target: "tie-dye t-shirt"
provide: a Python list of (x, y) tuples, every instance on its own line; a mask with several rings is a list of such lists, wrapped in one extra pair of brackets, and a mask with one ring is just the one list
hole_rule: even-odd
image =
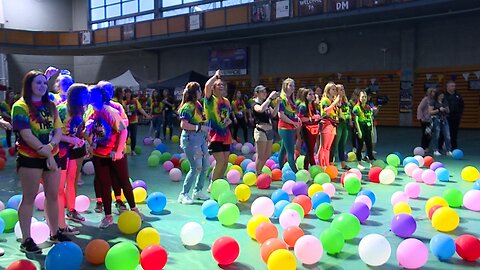
[[(72, 117), (68, 114), (68, 111), (66, 103), (63, 103), (57, 106), (59, 116), (61, 121), (63, 125), (62, 130), (62, 134), (68, 136), (74, 136), (83, 139), (83, 131), (85, 126), (82, 115), (79, 115)], [(65, 155), (72, 146), (65, 142), (61, 141), (59, 145), (60, 147), (60, 151), (59, 156), (62, 157)]]
[(156, 100), (151, 99), (150, 106), (151, 106), (150, 109), (153, 116), (160, 116), (162, 114), (164, 105), (163, 102)]
[(225, 126), (224, 120), (230, 117), (231, 109), (230, 103), (227, 98), (221, 97), (219, 98), (212, 94), (210, 98), (204, 98), (204, 107), (206, 115), (207, 123), (211, 129), (209, 133), (212, 142), (221, 142), (224, 144), (232, 144), (232, 136), (230, 130), (230, 128)]
[(340, 106), (338, 111), (339, 117), (340, 119), (347, 120), (351, 119), (351, 106), (350, 102), (342, 102)]
[(197, 125), (201, 123), (205, 122), (205, 117), (203, 113), (203, 107), (200, 103), (200, 102), (196, 101), (195, 103), (193, 102), (187, 102), (183, 104), (179, 111), (179, 116), (180, 120), (185, 120), (189, 122), (190, 124)]
[(64, 100), (60, 94), (49, 92), (49, 99), (53, 102), (54, 102), (55, 106), (56, 105), (62, 104), (61, 103), (66, 101), (66, 99)]
[[(297, 121), (297, 120), (295, 113), (296, 106), (293, 101), (289, 98), (287, 98), (283, 93), (281, 96), (279, 107), (279, 112), (283, 112), (289, 119), (293, 121)], [(278, 127), (281, 129), (295, 129), (294, 125), (285, 122), (280, 118), (279, 117)]]
[(237, 118), (238, 117), (244, 117), (246, 109), (245, 101), (236, 99), (232, 101), (232, 107), (233, 111)]
[(374, 121), (373, 120), (373, 112), (370, 106), (367, 104), (363, 106), (359, 104), (355, 105), (352, 111), (353, 114), (356, 118), (358, 122), (367, 123)]
[(11, 122), (11, 118), (10, 120), (11, 114), (11, 108), (10, 104), (9, 104), (5, 101), (4, 101), (0, 103), (0, 112), (8, 114), (10, 116), (7, 118), (5, 118), (3, 119), (9, 122)]
[(128, 117), (129, 123), (132, 124), (138, 123), (138, 109), (142, 108), (141, 104), (140, 103), (136, 98), (132, 98), (132, 99), (124, 101), (124, 103), (125, 111)]
[(102, 157), (109, 157), (111, 152), (115, 149), (120, 132), (126, 128), (120, 115), (119, 111), (108, 105), (104, 105), (102, 109), (98, 110), (93, 110), (85, 120), (85, 131), (87, 135), (92, 137), (93, 154)]
[(328, 113), (326, 110), (331, 104), (330, 98), (324, 97), (320, 100), (321, 116), (325, 118), (337, 119), (337, 115), (335, 109), (336, 108), (331, 109)]
[[(55, 129), (63, 127), (58, 114), (56, 108), (53, 112), (49, 112), (42, 102), (32, 102), (32, 104), (36, 109), (36, 114), (31, 113), (28, 106), (23, 98), (22, 98), (13, 104), (12, 111), (12, 124), (14, 132), (19, 132), (24, 129), (30, 129), (33, 135), (43, 144), (49, 144), (54, 134)], [(37, 153), (36, 149), (32, 149), (20, 136), (17, 142), (17, 149), (20, 155), (32, 158), (45, 158)], [(53, 156), (57, 154), (59, 150), (57, 145), (52, 151)]]

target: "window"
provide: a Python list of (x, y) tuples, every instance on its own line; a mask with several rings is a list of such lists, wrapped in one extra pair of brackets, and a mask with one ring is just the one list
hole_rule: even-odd
[(226, 0), (222, 2), (222, 7), (225, 7), (230, 6), (243, 4), (248, 3), (255, 2), (252, 0)]
[(135, 18), (134, 17), (131, 17), (127, 18), (119, 19), (115, 21), (115, 25), (119, 25), (131, 23), (135, 22)]
[(163, 12), (163, 17), (169, 17), (179, 15), (190, 13), (189, 12), (190, 9), (188, 7), (186, 8), (181, 8), (173, 10)]
[(177, 5), (181, 5), (182, 4), (182, 0), (159, 0), (162, 1), (163, 5), (161, 6), (165, 7), (168, 7)]
[(120, 16), (121, 14), (120, 4), (114, 4), (116, 5), (111, 5), (106, 7), (106, 17), (109, 18)]
[(90, 8), (95, 8), (97, 7), (104, 6), (104, 0), (90, 0), (91, 6), (90, 4)]
[(122, 15), (126, 15), (136, 13), (138, 12), (138, 0), (132, 0), (134, 1), (122, 2)]
[(140, 2), (139, 0), (140, 8), (140, 12), (151, 10), (155, 9), (154, 8), (154, 0), (141, 0)]
[(91, 20), (94, 21), (105, 19), (105, 9), (104, 7), (100, 7), (100, 8), (91, 9)]
[(213, 2), (211, 3), (203, 4), (191, 7), (191, 12), (200, 12), (209, 10), (219, 8), (221, 7), (221, 2)]
[(116, 4), (121, 2), (121, 0), (106, 0), (106, 5), (115, 4)]
[(136, 16), (136, 22), (146, 21), (149, 20), (153, 20), (154, 18), (154, 13), (152, 13), (144, 15)]

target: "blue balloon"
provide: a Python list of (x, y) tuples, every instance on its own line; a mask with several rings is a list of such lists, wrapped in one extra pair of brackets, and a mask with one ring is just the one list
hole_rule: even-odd
[(459, 149), (456, 149), (452, 151), (452, 156), (455, 160), (459, 160), (463, 159), (464, 155), (463, 151)]
[(78, 245), (73, 242), (67, 241), (69, 242), (62, 242), (55, 245), (48, 253), (45, 260), (45, 268), (48, 270), (63, 270), (68, 269), (74, 270), (79, 269), (83, 261), (83, 254), (82, 250)]
[(273, 156), (277, 157), (278, 160), (279, 152), (278, 151), (274, 153), (273, 152)]
[(311, 200), (312, 204), (312, 209), (316, 209), (321, 203), (329, 203), (331, 202), (331, 198), (324, 192), (320, 192), (322, 191), (318, 192), (313, 195)]
[(220, 206), (219, 205), (216, 201), (210, 199), (210, 200), (205, 201), (202, 205), (202, 212), (206, 217), (207, 218), (215, 218), (217, 217)]
[(151, 211), (156, 212), (162, 212), (164, 209), (166, 205), (167, 201), (166, 196), (161, 192), (154, 192), (150, 194), (147, 199), (147, 205)]
[(244, 171), (244, 175), (245, 174), (249, 172), (253, 172), (252, 173), (256, 174), (256, 170), (252, 169), (248, 169)]
[(419, 166), (419, 162), (413, 157), (409, 157), (411, 156), (407, 157), (404, 159), (402, 164), (404, 165), (402, 166), (405, 166), (409, 163), (414, 163), (418, 166)]
[(3, 148), (7, 148), (8, 146), (6, 138), (3, 138), (2, 141), (2, 146)]
[(279, 161), (277, 156), (273, 156), (269, 158), (272, 159), (277, 165)]
[(476, 190), (480, 190), (480, 180), (478, 180), (475, 182), (474, 183), (472, 188)]
[(246, 159), (242, 161), (240, 165), (242, 167), (243, 171), (246, 171), (246, 169), (249, 163), (254, 162), (250, 159)]
[(13, 195), (12, 198), (11, 196), (7, 202), (6, 208), (10, 208), (13, 209), (18, 210), (19, 205), (22, 199), (22, 195)]
[(282, 172), (284, 172), (290, 170), (291, 170), (291, 169), (288, 163), (286, 163), (283, 165)]
[(159, 152), (163, 153), (167, 151), (167, 148), (165, 144), (161, 143), (157, 145), (156, 150), (161, 151)]
[(442, 182), (448, 182), (450, 177), (449, 172), (448, 170), (442, 167), (437, 169), (436, 168), (435, 172), (437, 175), (438, 180)]
[(282, 177), (282, 181), (285, 182), (289, 180), (297, 181), (296, 180), (296, 175), (292, 170), (288, 170), (284, 172), (283, 171)]
[(274, 208), (274, 216), (278, 218), (280, 216), (284, 209), (290, 202), (286, 200), (282, 200), (275, 203)]
[(172, 159), (174, 157), (178, 159), (179, 160), (182, 158), (180, 154), (176, 153), (172, 155)]
[(4, 220), (0, 217), (0, 235), (3, 234), (5, 228), (5, 224)]
[(396, 155), (400, 158), (400, 162), (402, 162), (404, 158), (402, 154), (399, 152), (394, 152), (392, 153)]
[(274, 204), (282, 200), (290, 201), (289, 196), (287, 192), (281, 189), (277, 189), (272, 193), (271, 198)]
[(364, 195), (368, 196), (370, 199), (372, 203), (372, 205), (374, 205), (376, 201), (376, 197), (375, 195), (372, 191), (365, 189), (361, 190), (357, 195), (357, 196)]
[(445, 234), (438, 234), (434, 236), (433, 236), (430, 241), (430, 249), (433, 254), (441, 260), (441, 261), (450, 259), (455, 253), (456, 251), (456, 246), (454, 240), (449, 236)]

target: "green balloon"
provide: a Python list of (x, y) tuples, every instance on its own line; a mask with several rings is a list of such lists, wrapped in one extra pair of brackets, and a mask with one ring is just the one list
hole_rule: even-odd
[(305, 216), (304, 209), (297, 203), (291, 203), (286, 206), (285, 207), (283, 211), (288, 210), (286, 209), (291, 209), (297, 212), (302, 220), (304, 219), (304, 214)]
[(322, 185), (322, 184), (331, 182), (330, 176), (327, 174), (323, 172), (322, 172), (318, 174), (317, 174), (314, 179), (314, 183), (316, 183)]
[(310, 176), (313, 180), (319, 173), (321, 173), (325, 171), (318, 165), (314, 165), (309, 168)]
[(267, 174), (271, 177), (272, 177), (272, 173), (270, 168), (266, 166), (265, 165), (262, 169), (262, 173)]
[[(379, 167), (383, 169), (388, 165), (382, 160), (376, 160), (372, 163), (372, 167)], [(397, 157), (398, 159), (398, 156)]]
[(296, 160), (296, 165), (298, 169), (304, 168), (304, 163), (305, 157), (304, 155), (300, 155)]
[(159, 154), (160, 152), (160, 164), (164, 165), (162, 164), (165, 162), (171, 160), (172, 156), (169, 152), (167, 152), (161, 153), (160, 151), (156, 150), (154, 151), (158, 151)]
[(108, 270), (132, 270), (136, 269), (140, 261), (140, 255), (137, 247), (133, 243), (124, 241), (126, 242), (121, 242), (111, 247), (107, 253), (105, 260), (105, 265)]
[(7, 232), (12, 230), (17, 222), (18, 222), (18, 214), (17, 210), (8, 208), (1, 211), (0, 212), (0, 218), (2, 218), (4, 222), (5, 226), (5, 227), (3, 232)]
[(230, 203), (226, 203), (220, 207), (217, 217), (221, 224), (225, 226), (229, 226), (235, 224), (238, 220), (240, 216), (240, 211), (238, 207), (234, 204)]
[(211, 195), (214, 200), (218, 201), (219, 196), (224, 192), (228, 190), (230, 190), (230, 185), (226, 180), (222, 179), (218, 179), (214, 181), (213, 182), (210, 190)]
[(349, 178), (345, 181), (344, 186), (345, 190), (351, 195), (356, 195), (361, 189), (361, 183), (359, 179), (355, 177), (351, 177), (353, 178)]
[(225, 176), (226, 176), (228, 171), (230, 171), (231, 166), (233, 166), (233, 164), (229, 162), (227, 166), (227, 168), (225, 172)]
[(230, 190), (224, 191), (226, 192), (221, 193), (218, 199), (218, 204), (221, 206), (227, 203), (235, 204), (239, 201), (238, 200), (234, 192)]
[(457, 208), (462, 206), (463, 200), (463, 194), (459, 189), (453, 188), (448, 188), (450, 189), (446, 189), (442, 194), (443, 197), (447, 202), (450, 207)]
[(309, 174), (308, 171), (301, 169), (303, 170), (299, 170), (296, 174), (296, 181), (304, 182), (308, 182), (309, 178)]
[(393, 171), (396, 177), (398, 175), (398, 171), (397, 168), (391, 165), (389, 165), (385, 167), (385, 169), (389, 169)]
[(190, 164), (189, 160), (185, 159), (181, 162), (181, 169), (183, 173), (188, 173), (188, 172), (190, 169)]
[(141, 147), (137, 145), (134, 150), (136, 154), (141, 154), (142, 152), (142, 148)]
[(161, 160), (162, 153), (161, 152), (157, 150), (153, 150), (151, 153), (151, 155), (156, 155), (161, 158), (160, 159), (161, 161), (162, 159)]
[(320, 240), (325, 251), (329, 254), (334, 255), (340, 253), (343, 247), (345, 242), (343, 237), (342, 232), (337, 229), (333, 228), (329, 228), (325, 230), (320, 234)]
[(400, 163), (400, 158), (395, 154), (389, 154), (386, 159), (388, 165), (395, 167), (397, 167), (399, 166), (401, 162)]
[(327, 221), (333, 216), (334, 212), (334, 210), (331, 204), (329, 203), (324, 202), (317, 206), (317, 207), (315, 210), (315, 215), (321, 220)]
[(157, 167), (159, 164), (160, 158), (156, 155), (153, 154), (148, 157), (147, 163), (149, 167)]
[(349, 213), (343, 213), (335, 217), (331, 224), (331, 228), (337, 229), (338, 230), (342, 233), (345, 240), (349, 240), (354, 238), (359, 234), (360, 230), (360, 223), (357, 217)]

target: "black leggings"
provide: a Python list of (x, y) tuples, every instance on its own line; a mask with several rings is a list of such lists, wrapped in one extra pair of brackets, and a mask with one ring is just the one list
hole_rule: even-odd
[(135, 205), (132, 187), (129, 180), (128, 164), (127, 159), (125, 156), (120, 160), (114, 161), (110, 158), (103, 158), (95, 156), (92, 159), (94, 165), (96, 178), (97, 181), (99, 186), (99, 190), (101, 190), (101, 194), (105, 215), (111, 215), (112, 197), (110, 193), (114, 179), (117, 179), (120, 187), (123, 191), (128, 203), (131, 209), (135, 207)]
[(421, 140), (421, 147), (424, 149), (428, 148), (430, 144), (431, 139), (431, 135), (426, 134), (425, 130), (427, 129), (425, 128), (431, 124), (428, 122), (421, 122), (421, 129), (422, 133)]
[(248, 126), (245, 120), (245, 117), (238, 118), (237, 116), (237, 124), (233, 123), (233, 137), (236, 141), (239, 127), (241, 127), (243, 131), (244, 138), (244, 142), (248, 142)]
[(357, 161), (361, 161), (362, 159), (362, 149), (365, 142), (365, 146), (366, 144), (368, 158), (371, 160), (375, 160), (372, 150), (373, 150), (372, 143), (372, 127), (367, 125), (367, 123), (364, 123), (360, 122), (359, 124), (361, 129), (362, 137), (363, 138), (359, 138), (357, 133), (358, 144), (356, 148), (356, 153)]
[(170, 139), (171, 139), (173, 135), (173, 113), (169, 111), (167, 112), (165, 112), (165, 117), (163, 125), (163, 135), (165, 139), (166, 137), (166, 128), (169, 127), (170, 131), (170, 135), (169, 133)]
[(315, 135), (310, 132), (305, 126), (302, 126), (301, 130), (301, 134), (302, 138), (306, 145), (306, 152), (304, 162), (304, 170), (308, 170), (309, 166), (312, 166), (316, 164), (314, 156), (316, 140), (318, 135)]
[(133, 152), (135, 149), (136, 145), (137, 135), (138, 123), (130, 123), (127, 129), (128, 129), (128, 134), (130, 138), (131, 151)]

